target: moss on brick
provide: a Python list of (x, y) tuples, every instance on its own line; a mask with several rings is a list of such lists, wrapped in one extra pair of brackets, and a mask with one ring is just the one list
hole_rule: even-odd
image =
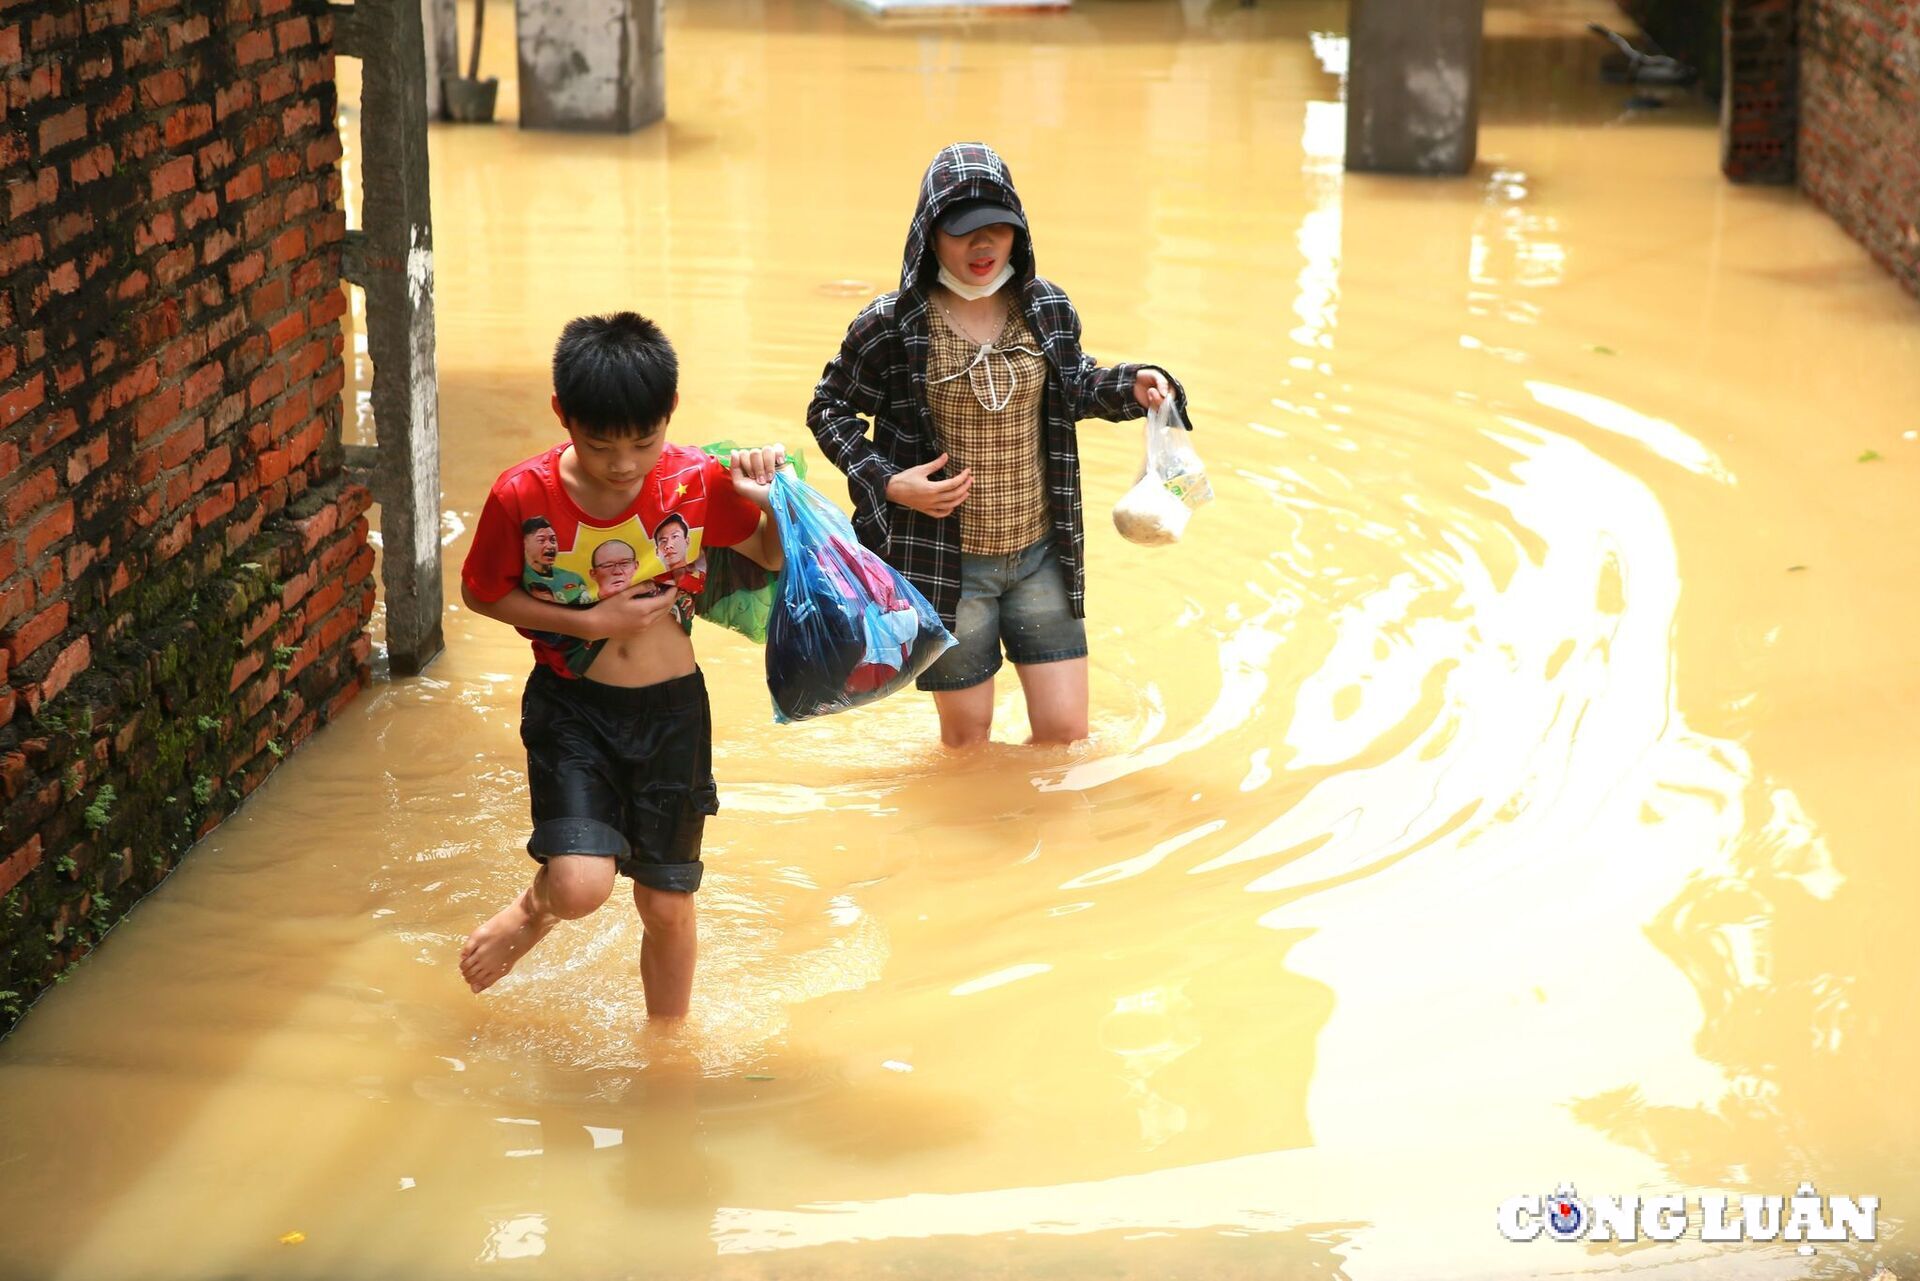
[[(123, 594), (130, 604), (122, 641), (103, 648), (88, 671), (32, 718), (0, 729), (0, 752), (26, 750), (36, 780), (57, 780), (59, 798), (46, 807), (39, 782), (25, 790), (0, 816), (6, 830), (37, 831), (48, 854), (0, 902), (0, 993), (0, 1036), (13, 1027), (31, 999), (92, 948), (133, 903), (161, 882), (197, 840), (231, 812), (283, 756), (304, 706), (282, 695), (270, 661), (282, 634), (255, 624), (279, 602), (281, 573), (293, 558), (306, 559), (299, 527), (285, 519), (206, 571), (203, 559), (182, 557), (166, 580), (149, 580)], [(271, 680), (276, 689), (252, 718), (241, 717), (238, 692), (230, 692), (236, 667), (249, 656), (261, 658), (240, 692)], [(344, 650), (303, 682), (317, 698), (356, 680)], [(304, 516), (339, 500), (339, 479), (302, 497)], [(363, 532), (351, 524), (334, 537), (358, 539)]]

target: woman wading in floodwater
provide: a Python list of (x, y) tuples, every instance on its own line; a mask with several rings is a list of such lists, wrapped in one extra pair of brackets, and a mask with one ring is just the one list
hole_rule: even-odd
[(1088, 736), (1088, 669), (1084, 614), (1084, 533), (1075, 423), (1086, 416), (1118, 421), (1140, 417), (1171, 393), (1186, 420), (1185, 390), (1162, 368), (1138, 363), (1102, 368), (1080, 349), (1081, 322), (1065, 292), (1036, 273), (1032, 237), (1010, 175), (998, 154), (982, 143), (943, 148), (926, 171), (906, 244), (899, 290), (877, 298), (856, 317), (814, 391), (807, 422), (824, 452), (848, 477), (859, 535), (928, 598), (958, 642), (918, 678), (917, 686), (934, 694), (944, 744), (958, 748), (988, 740), (1002, 649), (1020, 674), (1035, 743), (1067, 743)]

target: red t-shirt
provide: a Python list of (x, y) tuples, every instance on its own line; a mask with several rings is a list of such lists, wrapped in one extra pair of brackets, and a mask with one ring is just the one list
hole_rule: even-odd
[[(491, 603), (517, 588), (564, 605), (586, 608), (607, 595), (650, 581), (664, 587), (677, 584), (683, 592), (675, 613), (684, 628), (691, 628), (692, 600), (704, 581), (706, 548), (736, 545), (757, 531), (762, 511), (735, 493), (727, 467), (701, 450), (669, 444), (643, 481), (635, 501), (617, 517), (604, 523), (582, 512), (567, 493), (560, 477), (560, 458), (569, 445), (562, 443), (505, 471), (495, 483), (484, 505), (461, 575), (475, 598)], [(532, 641), (536, 659), (564, 676), (579, 676), (603, 644), (565, 635), (518, 629)]]

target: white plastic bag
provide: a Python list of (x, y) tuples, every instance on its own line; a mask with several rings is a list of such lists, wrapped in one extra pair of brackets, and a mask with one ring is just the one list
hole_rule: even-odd
[(1139, 545), (1165, 545), (1179, 541), (1193, 510), (1214, 497), (1202, 462), (1191, 446), (1172, 397), (1166, 397), (1158, 409), (1150, 410), (1146, 422), (1146, 457), (1141, 478), (1116, 504), (1112, 515), (1119, 534)]

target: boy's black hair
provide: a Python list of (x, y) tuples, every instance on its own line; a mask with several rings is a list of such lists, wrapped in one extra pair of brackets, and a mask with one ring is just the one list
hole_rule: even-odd
[(676, 511), (665, 516), (654, 529), (651, 536), (654, 540), (658, 539), (662, 530), (671, 524), (678, 523), (681, 527), (683, 532), (690, 537), (691, 531), (689, 523)]
[(537, 515), (526, 518), (522, 523), (522, 531), (523, 537), (541, 528), (551, 528), (551, 522), (544, 515)]
[(606, 315), (575, 318), (566, 325), (556, 345), (552, 364), (554, 391), (569, 425), (593, 435), (617, 437), (651, 435), (671, 414), (677, 390), (677, 357), (671, 344), (656, 324), (634, 312), (625, 311)]

